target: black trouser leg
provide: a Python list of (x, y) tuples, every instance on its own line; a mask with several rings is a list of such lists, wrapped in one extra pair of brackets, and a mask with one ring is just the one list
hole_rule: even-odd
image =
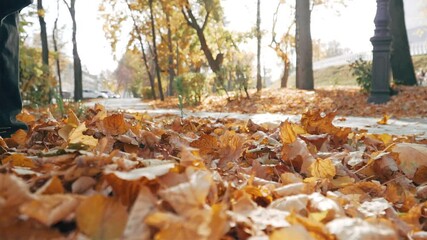
[(22, 103), (19, 88), (19, 42), (18, 19), (18, 12), (7, 15), (0, 24), (0, 136), (4, 137), (8, 137), (18, 129), (27, 129), (26, 125), (16, 120), (16, 115), (22, 111)]

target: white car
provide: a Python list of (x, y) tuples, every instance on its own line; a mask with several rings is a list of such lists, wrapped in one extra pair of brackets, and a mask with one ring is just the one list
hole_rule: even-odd
[(93, 90), (85, 89), (83, 91), (83, 98), (108, 98), (108, 95), (97, 90)]
[(108, 90), (101, 90), (101, 92), (107, 94), (108, 98), (120, 98), (120, 95), (112, 92)]

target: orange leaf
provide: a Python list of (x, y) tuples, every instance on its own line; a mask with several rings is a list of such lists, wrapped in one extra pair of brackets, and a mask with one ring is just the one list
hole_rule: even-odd
[(124, 118), (123, 114), (114, 114), (112, 115), (107, 117), (102, 120), (103, 132), (107, 135), (120, 135), (126, 133), (129, 129), (129, 127)]
[(27, 137), (27, 132), (21, 129), (18, 130), (14, 133), (11, 135), (12, 140), (19, 144), (20, 145), (25, 145)]
[(46, 194), (44, 195), (51, 194), (60, 194), (65, 192), (64, 188), (61, 181), (57, 176), (53, 176), (50, 180), (45, 183), (37, 192), (39, 194)]
[(13, 154), (9, 156), (2, 160), (2, 164), (6, 164), (8, 163), (12, 165), (13, 166), (26, 167), (30, 168), (34, 168), (36, 167), (32, 160), (24, 155), (22, 154)]
[(67, 218), (70, 214), (74, 212), (77, 207), (79, 203), (76, 197), (69, 195), (57, 194), (52, 195), (41, 195), (36, 199), (30, 202), (23, 204), (20, 208), (21, 213), (26, 215), (39, 221), (45, 225), (50, 226), (54, 224)]
[(127, 209), (118, 201), (101, 195), (93, 195), (82, 202), (78, 207), (76, 213), (77, 227), (91, 239), (119, 239), (125, 228), (128, 217)]
[(200, 137), (200, 138), (192, 142), (191, 142), (190, 146), (194, 148), (198, 148), (200, 152), (201, 156), (202, 155), (210, 154), (218, 148), (218, 142), (217, 138), (211, 135), (205, 134), (201, 136)]
[(16, 116), (16, 119), (27, 124), (30, 124), (36, 121), (36, 117), (35, 119), (34, 115), (30, 114), (29, 112), (24, 110), (25, 111), (23, 111)]
[(387, 125), (388, 123), (389, 118), (390, 120), (390, 116), (389, 116), (385, 114), (384, 114), (382, 118), (376, 122), (381, 125)]

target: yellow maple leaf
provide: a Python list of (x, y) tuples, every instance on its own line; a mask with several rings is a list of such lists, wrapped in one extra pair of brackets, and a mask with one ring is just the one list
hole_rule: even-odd
[(335, 166), (332, 161), (332, 160), (328, 158), (326, 159), (322, 159), (318, 158), (310, 165), (309, 170), (309, 171), (313, 177), (322, 178), (332, 178), (336, 175), (336, 171)]
[(284, 121), (280, 126), (280, 137), (282, 141), (283, 144), (289, 144), (294, 142), (299, 134), (303, 134), (307, 132), (299, 125), (290, 122), (288, 121)]
[(98, 139), (94, 138), (93, 136), (85, 135), (82, 133), (87, 130), (85, 123), (82, 123), (76, 128), (71, 131), (69, 135), (69, 144), (76, 145), (84, 145), (92, 149), (95, 148), (98, 143)]
[(381, 125), (387, 125), (388, 123), (388, 119), (389, 121), (390, 117), (391, 116), (384, 114), (382, 118), (376, 122)]
[(80, 122), (76, 114), (70, 109), (69, 108), (68, 113), (67, 124), (73, 127), (76, 127), (80, 125)]

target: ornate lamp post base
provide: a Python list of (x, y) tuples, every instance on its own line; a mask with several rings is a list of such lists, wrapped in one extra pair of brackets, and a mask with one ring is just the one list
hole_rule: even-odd
[(372, 43), (373, 47), (372, 77), (372, 83), (370, 95), (367, 102), (378, 104), (386, 103), (390, 98), (390, 46), (392, 39), (389, 29), (389, 24), (390, 20), (388, 7), (389, 5), (389, 0), (377, 0), (377, 10), (374, 22), (376, 27), (374, 36), (370, 39)]

